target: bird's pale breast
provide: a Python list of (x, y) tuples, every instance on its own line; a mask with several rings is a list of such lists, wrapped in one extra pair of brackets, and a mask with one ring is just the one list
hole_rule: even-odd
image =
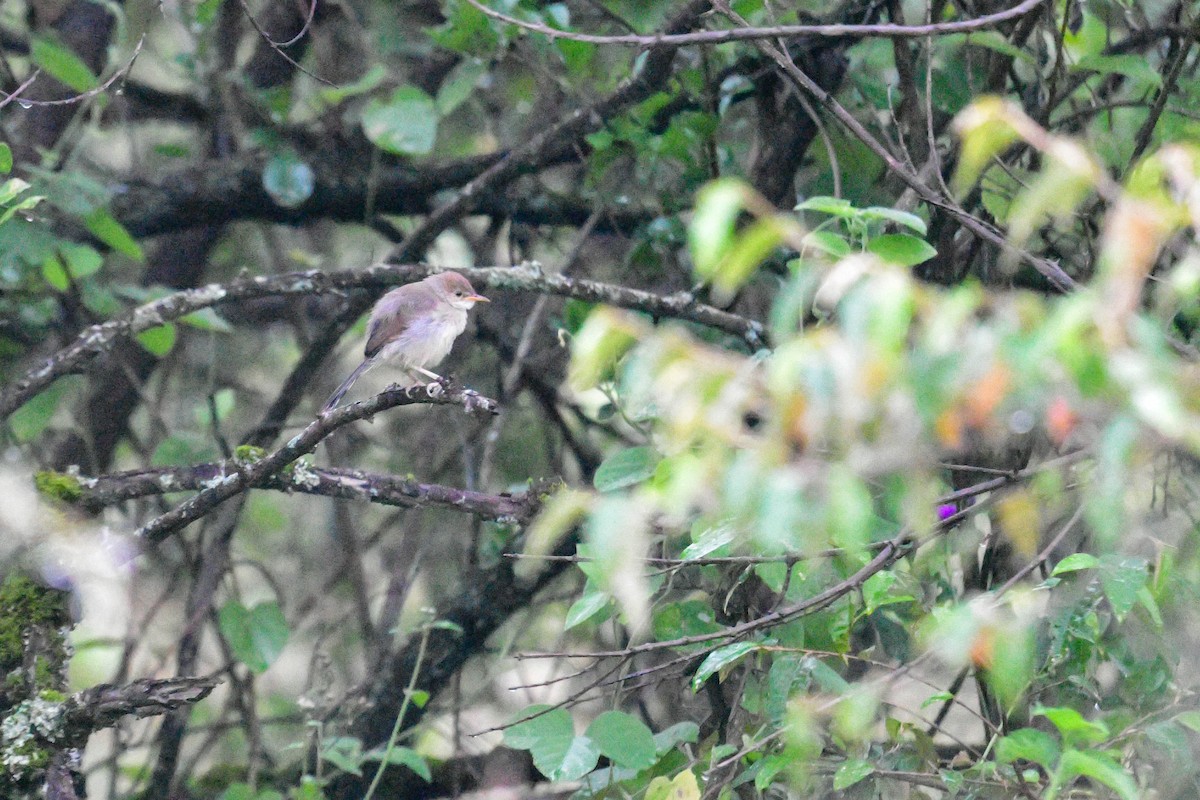
[(403, 332), (383, 347), (380, 355), (382, 359), (404, 366), (432, 368), (442, 361), (449, 353), (456, 338), (465, 330), (468, 316), (465, 310), (447, 307), (442, 311), (414, 317)]

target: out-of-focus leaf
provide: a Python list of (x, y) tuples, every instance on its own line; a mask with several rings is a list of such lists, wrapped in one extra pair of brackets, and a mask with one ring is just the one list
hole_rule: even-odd
[(488, 66), (483, 60), (476, 58), (468, 58), (462, 60), (442, 83), (437, 93), (435, 102), (438, 114), (443, 117), (449, 115), (471, 95), (480, 79), (487, 73)]
[(629, 350), (645, 332), (643, 325), (630, 314), (603, 307), (591, 313), (577, 335), (572, 340), (572, 356), (568, 372), (568, 383), (579, 392), (593, 387), (611, 376), (617, 360)]
[(44, 35), (33, 37), (30, 48), (30, 56), (36, 65), (65, 85), (78, 92), (88, 91), (97, 85), (97, 79), (91, 70), (72, 50), (59, 40)]
[(223, 333), (231, 333), (234, 329), (225, 319), (218, 315), (214, 309), (210, 307), (201, 309), (178, 318), (178, 322), (182, 323), (201, 330), (206, 330)]
[(377, 98), (371, 101), (363, 112), (362, 125), (365, 134), (372, 143), (386, 152), (398, 155), (426, 155), (432, 151), (436, 138), (438, 123), (438, 113), (435, 101), (418, 88), (411, 86), (397, 88), (387, 100)]
[(546, 710), (547, 706), (529, 706), (517, 716), (518, 721), (504, 730), (504, 742), (513, 748), (529, 750), (536, 766), (541, 773), (552, 780), (576, 780), (594, 768), (600, 752), (587, 736), (576, 737), (569, 713), (562, 709)]
[(1105, 741), (1110, 735), (1107, 727), (1103, 722), (1086, 720), (1078, 711), (1068, 707), (1050, 707), (1036, 706), (1033, 710), (1034, 716), (1045, 716), (1058, 730), (1063, 739), (1064, 745), (1071, 747), (1078, 744), (1091, 745)]
[(1016, 122), (1024, 117), (1024, 113), (1016, 106), (998, 97), (989, 97), (978, 100), (958, 114), (954, 121), (954, 128), (962, 142), (960, 158), (952, 182), (955, 193), (963, 193), (973, 184), (993, 158), (1018, 139)]
[(85, 218), (85, 224), (89, 231), (110, 247), (136, 261), (144, 261), (144, 255), (140, 246), (124, 227), (103, 208), (98, 208)]
[(807, 199), (793, 208), (799, 211), (814, 211), (835, 216), (841, 218), (848, 218), (856, 216), (859, 212), (848, 200), (825, 196), (815, 196)]
[(173, 324), (168, 323), (147, 329), (138, 333), (135, 338), (141, 346), (154, 355), (160, 357), (165, 356), (173, 349), (176, 339), (176, 329)]
[(556, 492), (543, 504), (541, 511), (530, 526), (525, 539), (524, 554), (528, 557), (519, 561), (515, 568), (518, 576), (525, 578), (540, 572), (543, 566), (537, 557), (550, 553), (570, 530), (583, 520), (593, 501), (593, 494), (563, 487)]
[(700, 687), (713, 675), (745, 658), (748, 654), (760, 649), (761, 645), (755, 642), (749, 642), (743, 641), (720, 647), (710, 653), (698, 667), (692, 681), (692, 691), (699, 691)]
[(1056, 564), (1052, 571), (1051, 575), (1054, 576), (1071, 572), (1096, 568), (1100, 562), (1095, 556), (1087, 553), (1075, 553), (1064, 558)]
[(1124, 800), (1138, 800), (1141, 796), (1136, 783), (1128, 772), (1118, 763), (1103, 753), (1068, 750), (1063, 753), (1058, 769), (1052, 777), (1051, 788), (1065, 786), (1078, 777), (1086, 777), (1104, 785), (1116, 792)]
[(861, 210), (860, 214), (863, 219), (872, 220), (886, 220), (910, 229), (914, 231), (921, 236), (925, 236), (927, 232), (927, 225), (922, 218), (914, 214), (887, 207), (872, 206)]
[(844, 237), (831, 231), (814, 231), (806, 234), (803, 240), (804, 244), (835, 258), (841, 258), (850, 254), (851, 246)]
[(648, 479), (653, 475), (661, 456), (652, 446), (638, 446), (624, 449), (607, 457), (597, 469), (594, 475), (593, 484), (598, 491), (609, 492), (635, 485)]
[(1137, 601), (1138, 592), (1145, 587), (1148, 579), (1147, 563), (1144, 559), (1128, 556), (1109, 554), (1100, 559), (1100, 580), (1105, 596), (1118, 620), (1122, 620)]
[(688, 229), (690, 250), (697, 277), (710, 281), (733, 244), (737, 219), (744, 206), (746, 195), (749, 190), (743, 182), (731, 178), (715, 180), (702, 188), (697, 196), (694, 214)]
[(833, 788), (838, 791), (848, 788), (868, 777), (874, 772), (874, 767), (866, 759), (847, 759), (839, 766), (834, 775)]
[(608, 607), (612, 597), (607, 593), (592, 587), (585, 591), (571, 606), (568, 610), (564, 622), (564, 630), (570, 630), (595, 616)]
[(1009, 763), (1019, 760), (1031, 761), (1040, 765), (1049, 771), (1056, 765), (1060, 754), (1060, 748), (1057, 740), (1046, 732), (1030, 728), (1021, 728), (1001, 738), (997, 743), (996, 756), (1000, 762)]
[(612, 760), (616, 765), (636, 770), (640, 770), (650, 766), (657, 760), (658, 751), (652, 732), (644, 723), (628, 714), (618, 711), (609, 711), (600, 715), (589, 725), (586, 734), (596, 745), (601, 754)]
[(268, 160), (263, 170), (262, 184), (265, 190), (278, 205), (285, 208), (293, 208), (302, 204), (311, 197), (315, 186), (315, 174), (311, 166), (299, 158), (293, 151), (286, 150), (274, 154)]
[(653, 736), (657, 751), (660, 755), (682, 743), (694, 743), (698, 741), (699, 727), (694, 721), (684, 721), (675, 724)]
[(885, 261), (907, 267), (922, 263), (937, 255), (936, 249), (922, 239), (905, 234), (888, 234), (872, 238), (867, 245), (867, 250)]
[(61, 400), (72, 382), (64, 380), (58, 380), (43, 391), (29, 400), (9, 416), (8, 423), (15, 439), (19, 442), (30, 442), (42, 433), (49, 424)]
[(321, 758), (343, 771), (355, 775), (361, 775), (362, 753), (361, 741), (355, 737), (340, 736), (323, 739), (321, 750)]
[(1093, 54), (1082, 57), (1072, 68), (1076, 70), (1120, 74), (1157, 88), (1162, 86), (1162, 74), (1144, 56), (1128, 54), (1114, 55)]
[(272, 664), (286, 645), (289, 635), (289, 628), (277, 603), (273, 602), (261, 603), (249, 609), (232, 599), (222, 606), (218, 615), (219, 626), (235, 657), (256, 673), (262, 673)]
[(7, 174), (11, 171), (13, 164), (13, 157), (11, 147), (6, 143), (0, 141), (0, 174)]
[(432, 774), (428, 763), (423, 756), (411, 748), (400, 746), (394, 746), (390, 753), (382, 749), (373, 750), (365, 754), (362, 760), (376, 762), (386, 760), (389, 765), (396, 765), (408, 767), (414, 773), (428, 783), (432, 780)]

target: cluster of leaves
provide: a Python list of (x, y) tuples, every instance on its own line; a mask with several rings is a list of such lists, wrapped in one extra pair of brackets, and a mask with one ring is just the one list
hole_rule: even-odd
[[(1037, 214), (1065, 214), (1095, 188), (1113, 202), (1095, 285), (1061, 298), (987, 294), (977, 285), (938, 290), (915, 280), (906, 268), (932, 255), (919, 217), (816, 197), (798, 207), (837, 219), (843, 230), (807, 229), (795, 216), (766, 210), (748, 187), (728, 179), (701, 192), (689, 237), (697, 276), (728, 297), (741, 289), (764, 259), (785, 244), (795, 249), (772, 310), (772, 350), (748, 355), (621, 311), (594, 311), (574, 341), (572, 377), (578, 392), (602, 384), (647, 443), (615, 453), (596, 471), (595, 492), (564, 491), (531, 537), (538, 547), (580, 521), (586, 542), (578, 548), (587, 587), (567, 615), (568, 630), (616, 616), (646, 642), (625, 652), (665, 651), (690, 655), (692, 690), (738, 675), (743, 747), (706, 740), (693, 757), (709, 778), (767, 787), (777, 780), (830, 782), (835, 789), (916, 771), (965, 796), (1005, 796), (1023, 782), (1054, 797), (1083, 777), (1130, 799), (1138, 796), (1137, 776), (1122, 766), (1171, 741), (1156, 757), (1182, 764), (1195, 714), (1180, 703), (1169, 622), (1196, 590), (1187, 499), (1173, 499), (1155, 513), (1144, 467), (1173, 453), (1187, 460), (1200, 454), (1197, 374), (1172, 339), (1174, 309), (1197, 302), (1194, 246), (1161, 277), (1149, 310), (1138, 301), (1159, 248), (1196, 221), (1200, 152), (1179, 145), (1163, 148), (1135, 168), (1124, 187), (1109, 186), (1080, 145), (1051, 137), (1014, 108), (986, 99), (961, 115), (966, 151), (957, 180), (969, 186), (995, 153), (1017, 141), (1044, 151), (1044, 173), (1027, 191)], [(1049, 558), (1041, 583), (1007, 584), (971, 598), (955, 583), (956, 553), (974, 549), (979, 530), (939, 522), (937, 497), (948, 492), (941, 466), (1031, 435), (1043, 442), (1034, 466), (1005, 490), (964, 513), (993, 509), (993, 526), (1025, 565)], [(908, 670), (929, 662), (951, 670), (973, 665), (999, 701), (1005, 722), (982, 745), (996, 757), (949, 769), (924, 728), (886, 701), (886, 677), (846, 679), (844, 666), (858, 662)], [(578, 736), (562, 757), (534, 759), (547, 777), (579, 776), (592, 767), (596, 749)], [(1088, 553), (1038, 552), (1079, 521)], [(652, 551), (687, 581), (646, 576), (646, 556)], [(1067, 171), (1085, 189), (1063, 196), (1061, 175)], [(959, 702), (950, 691), (935, 691), (925, 705)], [(602, 780), (632, 789), (631, 776), (605, 772)], [(719, 557), (745, 558), (730, 577)], [(810, 321), (814, 305), (831, 316), (825, 325)], [(538, 743), (515, 734), (513, 745), (534, 748)], [(643, 781), (662, 773), (653, 765), (636, 777)], [(723, 779), (716, 765), (738, 765)]]

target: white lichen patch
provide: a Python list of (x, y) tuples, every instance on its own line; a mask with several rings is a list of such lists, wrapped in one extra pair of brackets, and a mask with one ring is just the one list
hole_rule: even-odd
[(296, 485), (312, 489), (316, 489), (320, 485), (321, 481), (319, 474), (315, 472), (307, 462), (303, 460), (299, 460), (293, 463), (292, 476), (292, 482)]
[(37, 740), (52, 743), (61, 738), (64, 716), (64, 706), (62, 702), (38, 698), (34, 698), (20, 703), (8, 711), (0, 724), (0, 768), (11, 777), (21, 779), (30, 768), (40, 766), (39, 760), (34, 758), (39, 749)]

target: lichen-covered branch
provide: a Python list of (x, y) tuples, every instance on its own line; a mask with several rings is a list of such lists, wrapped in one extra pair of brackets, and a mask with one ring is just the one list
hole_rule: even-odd
[[(405, 508), (435, 506), (458, 510), (491, 520), (524, 523), (532, 518), (540, 504), (536, 490), (514, 495), (509, 493), (489, 494), (442, 485), (422, 483), (409, 478), (350, 469), (311, 466), (303, 462), (294, 462), (289, 468), (263, 476), (252, 488), (302, 493), (362, 501)], [(241, 447), (235, 460), (184, 466), (140, 469), (94, 477), (87, 477), (58, 473), (38, 473), (38, 485), (44, 492), (94, 510), (139, 498), (183, 491), (197, 491), (216, 485), (266, 455), (260, 448)]]
[[(9, 385), (0, 395), (0, 420), (6, 417), (61, 376), (76, 373), (94, 358), (112, 347), (116, 341), (214, 305), (273, 295), (303, 295), (363, 289), (376, 290), (421, 278), (435, 270), (429, 266), (410, 264), (399, 265), (379, 264), (359, 270), (328, 272), (313, 270), (270, 276), (255, 276), (178, 292), (138, 307), (120, 317), (85, 329), (73, 342)], [(687, 292), (668, 296), (603, 283), (548, 274), (535, 264), (512, 267), (475, 268), (459, 270), (484, 285), (565, 296), (641, 310), (656, 316), (683, 319), (716, 328), (758, 344), (763, 339), (762, 324), (698, 302)]]
[(124, 716), (130, 715), (140, 718), (159, 715), (196, 703), (207, 697), (220, 681), (215, 676), (140, 680), (121, 686), (100, 684), (75, 694), (66, 704), (64, 712), (67, 730), (82, 740), (93, 731), (111, 726)]
[(496, 402), (471, 390), (444, 381), (404, 388), (394, 386), (371, 398), (345, 407), (333, 409), (320, 415), (301, 432), (276, 451), (216, 480), (193, 497), (174, 509), (153, 519), (137, 531), (137, 537), (154, 544), (203, 516), (221, 503), (255, 485), (270, 475), (277, 474), (315, 448), (318, 443), (342, 426), (397, 406), (420, 404), (459, 405), (468, 413), (496, 414), (499, 410)]

